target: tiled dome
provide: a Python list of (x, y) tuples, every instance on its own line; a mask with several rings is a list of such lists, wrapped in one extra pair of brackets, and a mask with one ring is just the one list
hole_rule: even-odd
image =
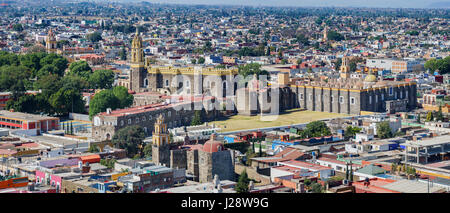
[(215, 140), (215, 134), (212, 134), (211, 137), (211, 139), (206, 142), (203, 146), (203, 151), (206, 152), (211, 153), (220, 151), (224, 150), (224, 148), (222, 142), (218, 141)]

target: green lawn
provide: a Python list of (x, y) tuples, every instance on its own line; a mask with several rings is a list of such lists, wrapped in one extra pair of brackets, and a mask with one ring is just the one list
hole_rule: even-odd
[(232, 116), (225, 120), (209, 122), (209, 124), (213, 124), (222, 129), (218, 132), (225, 132), (241, 130), (260, 128), (270, 127), (277, 126), (289, 125), (301, 123), (306, 123), (317, 120), (331, 118), (346, 117), (351, 115), (344, 114), (310, 111), (301, 111), (297, 109), (288, 110), (284, 113), (277, 116), (250, 116), (236, 115)]

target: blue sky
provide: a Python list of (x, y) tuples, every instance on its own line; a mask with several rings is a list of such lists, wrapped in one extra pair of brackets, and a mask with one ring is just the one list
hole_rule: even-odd
[[(194, 4), (204, 4), (209, 5), (213, 4), (234, 5), (241, 5), (264, 6), (292, 6), (307, 7), (311, 6), (316, 7), (325, 7), (329, 6), (344, 7), (372, 7), (395, 8), (418, 8), (439, 7), (443, 7), (450, 8), (450, 0), (224, 0), (155, 0), (143, 0), (148, 2), (157, 3)], [(132, 0), (135, 1), (143, 1), (141, 0)]]

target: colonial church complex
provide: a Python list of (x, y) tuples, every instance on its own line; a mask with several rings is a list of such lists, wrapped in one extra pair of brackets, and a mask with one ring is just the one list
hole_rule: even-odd
[[(277, 77), (278, 81), (270, 84), (258, 84), (256, 77), (240, 89), (237, 81), (238, 69), (222, 69), (191, 67), (158, 67), (152, 66), (145, 60), (142, 39), (137, 30), (132, 42), (131, 61), (131, 69), (128, 81), (123, 81), (118, 84), (127, 87), (139, 95), (149, 93), (164, 96), (160, 102), (148, 104), (136, 104), (132, 108), (112, 110), (99, 114), (93, 118), (93, 138), (97, 140), (105, 140), (110, 139), (118, 129), (131, 125), (141, 125), (150, 136), (158, 116), (162, 115), (169, 128), (189, 125), (194, 115), (194, 108), (196, 104), (202, 106), (206, 119), (213, 119), (219, 116), (218, 110), (223, 110), (222, 105), (231, 106), (235, 113), (251, 116), (272, 111), (276, 113), (286, 110), (298, 108), (314, 111), (360, 115), (364, 111), (375, 112), (385, 112), (392, 113), (406, 111), (416, 108), (417, 90), (415, 82), (388, 81), (378, 80), (376, 76), (371, 73), (364, 78), (350, 78), (349, 59), (344, 57), (338, 78), (325, 79), (319, 78), (290, 78), (289, 73), (280, 73)], [(172, 82), (174, 78), (179, 78), (176, 85)], [(182, 108), (192, 110), (178, 110)]]

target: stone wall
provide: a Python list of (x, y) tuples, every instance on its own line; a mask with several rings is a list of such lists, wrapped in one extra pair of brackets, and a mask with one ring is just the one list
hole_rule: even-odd
[(199, 157), (198, 150), (189, 150), (191, 151), (187, 151), (186, 156), (187, 154), (187, 168), (186, 172), (189, 174), (194, 175), (194, 181), (199, 181)]
[(234, 158), (233, 153), (235, 152), (231, 150), (228, 150), (224, 151), (212, 153), (212, 169), (211, 174), (213, 178), (215, 174), (219, 175), (219, 180), (228, 180), (235, 181), (234, 166)]
[(186, 169), (187, 167), (187, 155), (186, 150), (183, 150), (180, 149), (176, 150), (170, 150), (170, 167), (173, 168), (180, 168)]
[(160, 165), (170, 166), (170, 157), (169, 146), (165, 145), (166, 146), (160, 146), (152, 145), (152, 161), (157, 165), (162, 164)]
[(236, 163), (235, 168), (236, 177), (237, 179), (244, 169), (245, 169), (249, 178), (260, 182), (262, 183), (256, 183), (256, 185), (265, 185), (270, 184), (270, 177), (258, 174), (255, 168), (244, 166)]

